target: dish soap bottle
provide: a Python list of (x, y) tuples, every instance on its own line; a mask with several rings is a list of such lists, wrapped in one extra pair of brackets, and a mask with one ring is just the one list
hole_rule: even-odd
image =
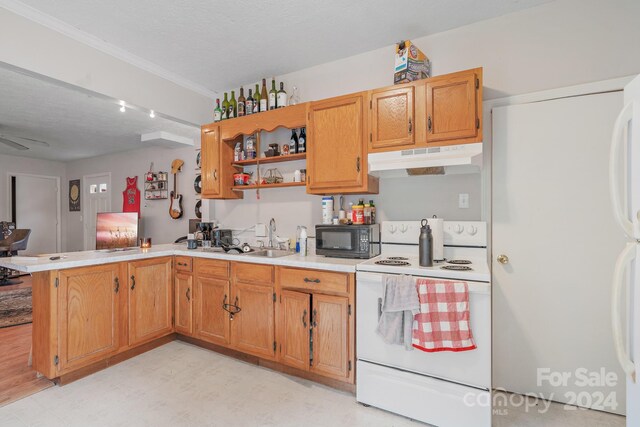
[(306, 226), (301, 226), (300, 237), (300, 252), (299, 252), (301, 256), (307, 256), (308, 254), (307, 239), (307, 230)]
[(433, 266), (433, 238), (430, 226), (429, 227), (427, 219), (422, 219), (421, 224), (419, 240), (419, 265), (422, 267), (429, 267)]

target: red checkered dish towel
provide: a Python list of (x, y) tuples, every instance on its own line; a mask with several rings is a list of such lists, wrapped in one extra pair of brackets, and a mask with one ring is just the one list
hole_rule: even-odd
[(436, 279), (417, 279), (416, 283), (420, 304), (420, 313), (415, 315), (413, 324), (412, 339), (413, 347), (426, 352), (451, 351), (455, 352), (472, 350), (476, 348), (470, 326), (469, 297), (467, 282)]

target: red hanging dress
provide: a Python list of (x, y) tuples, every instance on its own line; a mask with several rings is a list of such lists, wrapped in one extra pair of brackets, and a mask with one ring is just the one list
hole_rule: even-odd
[(138, 177), (136, 176), (132, 178), (128, 177), (126, 179), (127, 186), (123, 192), (123, 212), (137, 212), (140, 218), (140, 192), (137, 186), (137, 181)]

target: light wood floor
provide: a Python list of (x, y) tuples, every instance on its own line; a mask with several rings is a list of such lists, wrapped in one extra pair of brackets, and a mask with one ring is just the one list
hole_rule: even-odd
[[(28, 365), (28, 359), (31, 346), (32, 330), (31, 324), (0, 328), (0, 407), (52, 386), (52, 382), (43, 377), (38, 379), (36, 372)], [(32, 286), (30, 276), (20, 278), (25, 282), (21, 284), (1, 287), (0, 292)]]

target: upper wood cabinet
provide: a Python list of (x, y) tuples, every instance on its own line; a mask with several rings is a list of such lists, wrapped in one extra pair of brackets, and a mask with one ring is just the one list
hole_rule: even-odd
[(427, 133), (426, 141), (428, 145), (444, 145), (477, 142), (482, 141), (482, 69), (480, 68), (435, 77), (425, 80), (426, 99)]
[(402, 87), (381, 89), (372, 91), (370, 97), (370, 108), (371, 112), (370, 127), (370, 150), (392, 147), (408, 147), (414, 145), (416, 141), (416, 124), (415, 107), (416, 85), (405, 85)]
[(59, 359), (58, 372), (62, 374), (97, 361), (117, 352), (119, 347), (119, 334), (120, 292), (126, 293), (126, 283), (121, 282), (119, 264), (109, 264), (101, 266), (76, 268), (61, 271), (59, 275), (58, 306), (59, 316)]
[(175, 321), (175, 328), (176, 332), (186, 335), (193, 335), (193, 278), (192, 274), (183, 272), (176, 272), (174, 281), (175, 295), (175, 311), (174, 315)]
[(212, 199), (238, 199), (243, 197), (241, 192), (232, 191), (234, 169), (231, 163), (233, 159), (233, 147), (222, 142), (220, 134), (220, 127), (214, 124), (210, 125), (206, 125), (201, 128), (201, 159), (202, 197)]
[(307, 130), (308, 151), (307, 156), (307, 192), (314, 194), (341, 193), (345, 194), (378, 193), (378, 179), (368, 175), (367, 142), (368, 117), (365, 108), (367, 94), (363, 92), (310, 103), (309, 112), (309, 120)]
[(128, 314), (129, 326), (129, 342), (131, 346), (169, 334), (173, 329), (172, 315), (173, 311), (172, 262), (172, 257), (163, 257), (131, 262), (128, 263), (128, 273), (127, 288), (129, 292), (129, 310)]

